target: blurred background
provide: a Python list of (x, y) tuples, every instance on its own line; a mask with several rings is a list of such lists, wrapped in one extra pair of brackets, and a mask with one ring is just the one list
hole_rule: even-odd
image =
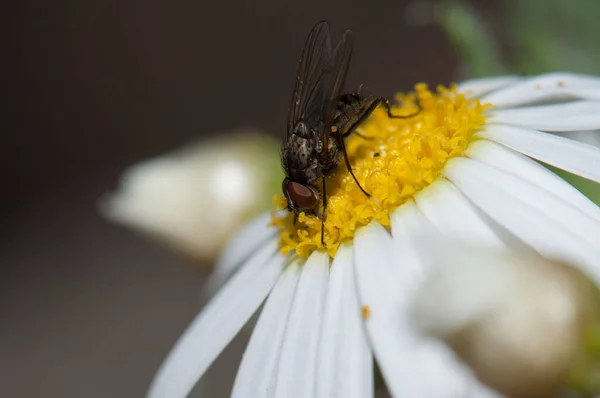
[[(2, 4), (2, 47), (3, 141), (0, 170), (5, 189), (0, 198), (0, 397), (142, 397), (165, 354), (206, 301), (200, 290), (210, 270), (211, 260), (197, 261), (104, 219), (98, 212), (98, 198), (116, 189), (121, 173), (133, 164), (178, 148), (194, 140), (208, 138), (213, 132), (255, 127), (280, 140), (284, 133), (286, 113), (305, 36), (316, 21), (329, 20), (334, 40), (347, 28), (355, 32), (355, 52), (348, 79), (348, 90), (364, 84), (372, 94), (391, 96), (423, 80), (433, 86), (469, 76), (483, 76), (500, 73), (536, 73), (556, 69), (598, 73), (596, 45), (599, 14), (593, 0), (566, 7), (557, 1), (499, 1), (440, 2), (383, 0), (367, 2), (338, 1), (248, 2), (126, 0), (101, 2), (9, 0)], [(245, 343), (242, 335), (218, 359), (205, 378), (203, 397), (227, 397)]]

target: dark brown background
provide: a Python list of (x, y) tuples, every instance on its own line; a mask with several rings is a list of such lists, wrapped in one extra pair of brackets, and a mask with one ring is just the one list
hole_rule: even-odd
[[(255, 125), (276, 135), (282, 134), (297, 62), (306, 33), (317, 20), (328, 19), (336, 38), (348, 27), (356, 33), (355, 54), (349, 78), (350, 88), (366, 83), (371, 93), (389, 95), (397, 90), (407, 90), (417, 81), (447, 84), (455, 73), (456, 57), (440, 30), (433, 26), (410, 26), (405, 20), (406, 1), (279, 1), (247, 2), (126, 0), (98, 2), (25, 0), (1, 5), (3, 37), (2, 62), (2, 147), (0, 173), (2, 179), (0, 247), (0, 397), (141, 397), (169, 347), (202, 305), (200, 289), (207, 272), (128, 231), (105, 222), (96, 214), (95, 201), (102, 193), (114, 187), (121, 170), (132, 163), (160, 153), (215, 130)], [(226, 396), (244, 344), (240, 338), (207, 374), (209, 397)]]

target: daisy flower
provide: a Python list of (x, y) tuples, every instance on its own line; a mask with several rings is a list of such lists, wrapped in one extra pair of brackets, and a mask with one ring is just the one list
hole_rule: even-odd
[[(531, 252), (574, 264), (595, 283), (600, 284), (600, 208), (536, 161), (543, 162), (600, 183), (600, 149), (562, 137), (561, 132), (600, 130), (600, 78), (555, 72), (533, 78), (505, 77), (475, 80), (433, 91), (418, 83), (413, 94), (399, 95), (395, 114), (414, 112), (416, 98), (423, 110), (411, 119), (389, 119), (383, 110), (375, 112), (347, 142), (347, 150), (356, 178), (371, 197), (366, 197), (343, 166), (327, 179), (328, 203), (322, 244), (320, 219), (300, 213), (297, 221), (284, 209), (260, 217), (241, 230), (223, 252), (212, 283), (227, 281), (185, 332), (162, 365), (150, 389), (149, 397), (184, 398), (218, 355), (264, 302), (231, 391), (233, 397), (368, 397), (373, 395), (373, 356), (391, 393), (399, 397), (487, 397), (500, 395), (481, 383), (442, 341), (420, 334), (410, 316), (411, 303), (428, 269), (417, 244), (430, 228), (469, 244), (512, 251)], [(282, 197), (275, 201), (282, 208)]]

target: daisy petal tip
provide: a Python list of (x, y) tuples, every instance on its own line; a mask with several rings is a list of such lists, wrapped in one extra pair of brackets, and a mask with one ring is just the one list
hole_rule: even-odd
[(357, 229), (357, 230), (355, 234), (355, 238), (358, 237), (363, 238), (361, 237), (368, 236), (374, 234), (380, 233), (385, 230), (381, 224), (377, 221), (373, 219), (370, 223)]
[(320, 265), (329, 263), (330, 258), (327, 252), (326, 252), (318, 250), (312, 253), (309, 257), (306, 263), (310, 262), (313, 264), (320, 264)]

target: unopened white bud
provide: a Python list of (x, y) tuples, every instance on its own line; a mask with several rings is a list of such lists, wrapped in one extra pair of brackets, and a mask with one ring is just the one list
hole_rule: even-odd
[(263, 133), (243, 130), (231, 133), (219, 133), (215, 138), (194, 143), (180, 149), (134, 165), (124, 173), (118, 190), (101, 200), (101, 212), (109, 219), (153, 236), (192, 257), (201, 260), (212, 260), (238, 227), (261, 211), (270, 208), (273, 196), (278, 192), (283, 177), (279, 163), (279, 148), (276, 141)]
[(550, 261), (535, 254), (518, 254), (479, 249), (456, 251), (450, 256), (440, 259), (424, 282), (414, 302), (414, 319), (422, 331), (444, 340), (471, 369), (481, 381), (510, 397), (545, 397), (566, 389), (568, 380), (581, 356), (585, 331), (598, 319), (598, 302), (597, 289), (580, 271), (561, 262)]

